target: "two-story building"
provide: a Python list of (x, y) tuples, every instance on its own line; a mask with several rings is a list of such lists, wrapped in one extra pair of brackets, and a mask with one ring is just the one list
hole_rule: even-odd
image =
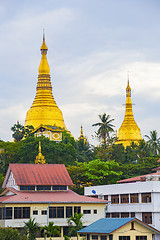
[(2, 186), (4, 189), (0, 197), (0, 227), (7, 227), (22, 228), (27, 221), (32, 218), (42, 226), (47, 225), (49, 221), (53, 221), (55, 225), (61, 226), (61, 237), (67, 234), (68, 226), (67, 219), (72, 216), (75, 212), (79, 213), (83, 213), (83, 224), (86, 226), (95, 221), (105, 216), (105, 210), (107, 202), (106, 200), (92, 198), (80, 195), (70, 190), (69, 186), (73, 185), (72, 181), (64, 165), (62, 164), (10, 164)]
[[(100, 199), (108, 200), (109, 202), (106, 213), (106, 218), (133, 218), (135, 217), (155, 228), (160, 230), (160, 167), (153, 170), (157, 172), (146, 175), (135, 177), (129, 179), (125, 179), (118, 182), (118, 184), (105, 185), (88, 187), (85, 188), (85, 195), (94, 197)], [(156, 239), (160, 239), (160, 237), (156, 235)]]

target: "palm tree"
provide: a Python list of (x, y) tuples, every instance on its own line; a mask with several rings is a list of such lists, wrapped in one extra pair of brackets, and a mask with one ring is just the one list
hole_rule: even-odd
[(52, 237), (56, 236), (60, 236), (60, 227), (56, 225), (54, 225), (54, 222), (49, 222), (48, 226), (46, 225), (40, 229), (43, 230), (44, 230), (44, 236), (46, 237), (48, 235), (50, 239), (51, 240), (52, 238), (50, 237), (54, 236)]
[(158, 135), (156, 130), (152, 130), (154, 131), (150, 131), (150, 136), (146, 135), (145, 136), (148, 140), (147, 142), (150, 148), (154, 155), (155, 156), (159, 153), (160, 145), (160, 138), (158, 138)]
[(115, 120), (114, 119), (110, 119), (110, 115), (106, 115), (106, 113), (102, 114), (104, 115), (98, 115), (101, 121), (101, 122), (96, 123), (91, 126), (99, 126), (99, 128), (97, 132), (96, 133), (96, 134), (100, 140), (101, 138), (103, 143), (105, 146), (106, 144), (107, 139), (110, 139), (109, 133), (112, 132), (114, 132), (114, 128), (113, 130), (114, 125), (111, 123)]
[(25, 223), (24, 230), (25, 234), (27, 235), (30, 240), (35, 240), (37, 235), (38, 235), (40, 225), (39, 227), (39, 225), (36, 221), (35, 223), (35, 217), (33, 220), (31, 219), (27, 222), (23, 222)]
[(68, 220), (68, 222), (67, 220), (69, 226), (69, 230), (68, 232), (69, 236), (73, 235), (77, 236), (77, 240), (78, 240), (78, 231), (82, 229), (83, 227), (82, 219), (83, 215), (82, 213), (74, 213), (74, 216), (71, 216)]

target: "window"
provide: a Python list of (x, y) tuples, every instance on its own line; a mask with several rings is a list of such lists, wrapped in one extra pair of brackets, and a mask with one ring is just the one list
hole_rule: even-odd
[(26, 218), (30, 218), (30, 207), (14, 207), (14, 219)]
[(131, 212), (131, 218), (135, 217), (135, 212)]
[(131, 222), (131, 229), (129, 230), (135, 230), (134, 226), (134, 222)]
[(4, 207), (3, 210), (3, 219), (12, 219), (12, 207)]
[(14, 219), (18, 219), (22, 218), (22, 208), (20, 207), (14, 207)]
[(92, 235), (92, 240), (98, 240), (98, 235)]
[(121, 201), (122, 205), (124, 203), (129, 203), (129, 194), (123, 194), (121, 195), (120, 196)]
[(91, 197), (98, 198), (98, 195), (91, 195)]
[(67, 186), (55, 185), (53, 185), (52, 188), (52, 190), (56, 191), (55, 190), (57, 191), (60, 190), (67, 190)]
[(97, 209), (94, 209), (93, 213), (94, 211), (94, 214), (97, 214)]
[(83, 210), (83, 214), (91, 214), (91, 210)]
[(130, 236), (119, 236), (119, 240), (130, 240)]
[(72, 212), (72, 210), (73, 212), (72, 207), (68, 206), (67, 208), (66, 206), (66, 218), (70, 218), (73, 214)]
[(121, 218), (128, 218), (129, 217), (129, 213), (128, 212), (124, 212), (122, 213), (121, 214)]
[(49, 207), (49, 218), (64, 218), (64, 207)]
[(147, 240), (147, 236), (136, 236), (136, 240)]
[(35, 186), (31, 185), (32, 186), (20, 186), (20, 190), (23, 191), (34, 191), (35, 190)]
[(111, 195), (111, 203), (114, 204), (118, 204), (119, 202), (119, 195)]
[(30, 218), (30, 207), (23, 207), (23, 218)]
[(80, 212), (81, 214), (81, 207), (80, 206), (76, 206), (75, 208), (74, 206), (74, 214), (75, 212), (79, 214)]
[(51, 190), (51, 186), (49, 184), (48, 186), (44, 185), (46, 186), (40, 185), (38, 186), (37, 187), (37, 191), (50, 191)]
[(150, 203), (151, 201), (151, 193), (143, 193), (141, 194), (142, 202), (143, 203)]
[(108, 200), (108, 195), (104, 195), (104, 200)]
[(3, 208), (0, 208), (0, 219), (3, 219)]
[(38, 210), (33, 210), (33, 215), (38, 215)]
[(142, 221), (147, 224), (152, 224), (152, 213), (150, 212), (146, 213), (142, 213)]
[(47, 215), (47, 210), (42, 210), (41, 213), (41, 215)]
[(107, 236), (103, 235), (101, 235), (100, 238), (100, 240), (107, 240)]
[(109, 235), (109, 240), (113, 240), (113, 235)]
[(130, 194), (130, 203), (138, 203), (139, 202), (138, 197), (138, 193), (134, 193), (136, 194)]
[(106, 218), (110, 218), (110, 213), (106, 213)]
[(112, 218), (119, 218), (119, 213), (115, 213), (117, 212), (111, 214)]
[(90, 236), (91, 235), (87, 234), (87, 240), (90, 240)]

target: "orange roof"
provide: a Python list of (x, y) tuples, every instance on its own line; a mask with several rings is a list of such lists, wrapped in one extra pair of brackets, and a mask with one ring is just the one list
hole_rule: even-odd
[(64, 164), (9, 164), (9, 167), (6, 174), (2, 187), (5, 188), (6, 184), (11, 172), (13, 173), (14, 178), (17, 185), (73, 185), (72, 181)]
[(140, 181), (141, 178), (144, 177), (148, 176), (149, 175), (160, 175), (160, 172), (155, 172), (157, 173), (152, 173), (144, 175), (134, 177), (126, 179), (124, 179), (116, 182), (119, 183), (130, 183)]
[(4, 196), (0, 196), (0, 203), (96, 203), (96, 204), (100, 203), (104, 203), (104, 204), (108, 203), (108, 201), (91, 197), (88, 197), (81, 195), (78, 194), (69, 189), (68, 191), (64, 191), (46, 192), (21, 192), (16, 190), (12, 188), (6, 188), (14, 194), (12, 195)]

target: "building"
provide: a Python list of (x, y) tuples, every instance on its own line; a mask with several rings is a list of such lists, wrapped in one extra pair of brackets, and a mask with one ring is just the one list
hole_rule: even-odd
[[(99, 186), (85, 187), (85, 196), (93, 196), (102, 199), (108, 200), (109, 204), (107, 208), (106, 215), (107, 218), (124, 218), (135, 217), (140, 220), (149, 225), (159, 230), (160, 232), (160, 200), (159, 202), (160, 194), (160, 167), (153, 169), (157, 172), (149, 174), (122, 180), (118, 182), (118, 184), (103, 185)], [(160, 239), (160, 236), (156, 236), (155, 240), (156, 239)]]
[(154, 239), (154, 234), (160, 235), (159, 231), (145, 224), (141, 221), (135, 218), (122, 218), (124, 219), (113, 218), (111, 219), (103, 218), (98, 220), (90, 225), (80, 230), (78, 233), (81, 234), (85, 235), (87, 240), (150, 240)]
[(25, 126), (31, 125), (34, 127), (36, 136), (37, 135), (44, 135), (55, 141), (60, 141), (62, 138), (62, 130), (66, 130), (68, 131), (65, 125), (62, 112), (61, 111), (57, 105), (52, 93), (52, 89), (49, 65), (47, 59), (47, 53), (48, 49), (45, 42), (45, 37), (43, 34), (43, 41), (42, 45), (40, 49), (42, 54), (41, 61), (39, 67), (39, 72), (37, 86), (36, 91), (36, 95), (31, 107), (28, 111), (26, 115), (25, 124)]
[(121, 142), (124, 146), (125, 147), (131, 145), (132, 141), (133, 142), (137, 143), (139, 140), (142, 140), (142, 138), (141, 134), (140, 129), (134, 119), (132, 108), (131, 93), (131, 89), (129, 83), (129, 79), (128, 82), (126, 90), (126, 97), (125, 112), (125, 116), (121, 126), (119, 129), (118, 134), (118, 140), (114, 143), (117, 144), (121, 144)]
[(84, 144), (88, 144), (87, 138), (85, 137), (83, 133), (83, 128), (81, 124), (81, 133), (78, 139), (78, 140), (83, 142)]
[[(61, 237), (67, 234), (68, 226), (67, 219), (75, 213), (75, 212), (84, 214), (83, 219), (84, 227), (105, 216), (105, 209), (107, 201), (102, 200), (79, 195), (68, 188), (73, 185), (72, 181), (64, 165), (62, 164), (10, 164), (7, 171), (2, 187), (4, 190), (0, 197), (0, 227), (6, 227), (21, 228), (24, 226), (24, 222), (29, 220), (29, 218), (33, 218), (42, 226), (47, 225), (49, 221), (53, 221), (55, 225), (61, 226)], [(43, 155), (39, 154), (39, 162), (43, 159)]]

